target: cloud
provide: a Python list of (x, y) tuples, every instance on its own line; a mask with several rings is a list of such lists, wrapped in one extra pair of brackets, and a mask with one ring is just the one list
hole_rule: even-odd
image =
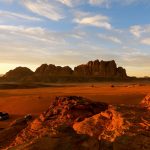
[(89, 0), (89, 4), (93, 5), (104, 6), (109, 7), (109, 6), (111, 2), (108, 0)]
[(140, 4), (143, 4), (141, 3), (145, 4), (149, 3), (149, 0), (89, 0), (89, 4), (96, 6), (102, 6), (107, 8), (112, 7), (110, 6), (114, 4), (125, 5)]
[(131, 35), (132, 33), (135, 37), (139, 38), (140, 37), (142, 32), (143, 32), (142, 29), (142, 27), (138, 25), (134, 25), (136, 26), (131, 26), (130, 29)]
[(43, 0), (23, 0), (22, 2), (25, 7), (34, 13), (49, 19), (54, 21), (58, 21), (64, 18), (63, 12), (62, 11), (55, 2), (56, 1), (51, 0), (53, 1)]
[(71, 0), (56, 0), (59, 2), (67, 6), (72, 7), (73, 7), (73, 1)]
[(1, 19), (7, 20), (6, 19), (6, 18), (11, 19), (9, 18), (14, 19), (20, 19), (32, 21), (41, 21), (42, 19), (35, 17), (29, 16), (24, 14), (16, 13), (8, 11), (1, 11), (0, 9), (0, 15)]
[(65, 43), (64, 39), (60, 36), (58, 36), (60, 35), (56, 33), (58, 32), (53, 32), (43, 28), (39, 27), (30, 27), (18, 26), (4, 25), (0, 25), (0, 30), (1, 34), (5, 35), (9, 40), (9, 36), (8, 36), (9, 34), (11, 38), (11, 35), (14, 36), (14, 37), (17, 42), (19, 38), (21, 39), (25, 38), (25, 39), (33, 41), (34, 40), (36, 42), (42, 42), (44, 44), (51, 44), (51, 46), (54, 45), (56, 46), (57, 45)]
[(140, 44), (149, 45), (150, 45), (150, 25), (145, 25), (143, 26), (137, 25), (133, 26), (131, 26), (130, 29), (130, 33), (136, 37), (137, 39), (138, 37), (138, 41)]
[(55, 0), (69, 7), (74, 7), (79, 6), (83, 4), (87, 4), (88, 2), (88, 0)]
[(7, 3), (7, 4), (11, 4), (14, 0), (1, 0), (0, 2)]
[(100, 15), (92, 15), (88, 13), (80, 12), (78, 13), (77, 14), (74, 20), (73, 21), (78, 24), (83, 25), (89, 26), (93, 26), (106, 29), (109, 30), (112, 28), (111, 24), (109, 22), (109, 18), (106, 16), (98, 14)]
[(105, 40), (106, 40), (119, 44), (123, 43), (122, 42), (120, 39), (114, 36), (109, 36), (101, 34), (98, 34), (98, 38), (99, 37)]
[(146, 45), (150, 45), (150, 38), (145, 38), (141, 40), (141, 43)]
[(142, 34), (145, 34), (150, 33), (150, 25), (142, 25), (144, 26), (138, 25), (133, 25), (135, 26), (131, 26), (130, 29), (130, 33), (132, 33), (135, 37), (139, 37), (138, 38), (142, 36)]
[[(37, 66), (43, 63), (54, 63), (58, 65), (67, 65), (73, 63), (78, 60), (79, 56), (77, 56), (77, 51), (76, 53), (69, 48), (69, 43), (65, 41), (70, 35), (70, 33), (56, 32), (50, 31), (46, 29), (39, 27), (34, 27), (16, 26), (4, 25), (0, 25), (0, 64), (5, 63), (9, 65), (14, 64), (30, 64), (30, 66), (35, 65), (33, 66), (38, 65)], [(4, 70), (8, 71), (7, 69)], [(76, 55), (76, 57), (73, 56)]]
[[(134, 68), (139, 67), (140, 63), (142, 66), (148, 67), (150, 62), (149, 59), (149, 55), (139, 50), (132, 49), (131, 47), (123, 49), (121, 47), (125, 41), (121, 40), (119, 41), (119, 35), (114, 36), (112, 32), (112, 36), (108, 36), (107, 34), (102, 37), (105, 39), (119, 44), (117, 48), (115, 47), (110, 47), (110, 45), (103, 45), (97, 37), (93, 32), (86, 32), (78, 29), (73, 31), (67, 32), (57, 32), (51, 31), (47, 29), (39, 27), (12, 26), (8, 25), (0, 25), (0, 63), (15, 64), (27, 64), (31, 66), (37, 66), (43, 63), (53, 63), (57, 65), (69, 65), (74, 66), (79, 64), (84, 63), (90, 60), (94, 60), (96, 58), (107, 60), (115, 59), (120, 65)], [(74, 45), (75, 41), (77, 43)], [(125, 42), (126, 43), (130, 44), (131, 43)], [(148, 73), (144, 75), (148, 75), (149, 71)], [(120, 41), (122, 44), (120, 45)]]

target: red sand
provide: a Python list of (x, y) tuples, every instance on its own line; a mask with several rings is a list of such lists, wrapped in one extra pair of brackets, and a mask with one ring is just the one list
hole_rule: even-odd
[(2, 128), (6, 127), (9, 123), (17, 118), (18, 118), (27, 114), (31, 114), (35, 116), (39, 115), (42, 112), (46, 110), (49, 106), (51, 101), (55, 96), (68, 95), (72, 95), (81, 96), (97, 101), (101, 101), (110, 103), (127, 104), (138, 104), (143, 98), (148, 93), (150, 93), (150, 85), (146, 85), (142, 86), (138, 85), (125, 85), (117, 84), (119, 85), (112, 88), (109, 84), (95, 84), (93, 88), (91, 85), (93, 84), (83, 84), (81, 85), (58, 87), (41, 88), (31, 89), (24, 89), (4, 90), (0, 90), (0, 111), (8, 112), (10, 115), (10, 119), (7, 121), (1, 121), (0, 124), (0, 128)]

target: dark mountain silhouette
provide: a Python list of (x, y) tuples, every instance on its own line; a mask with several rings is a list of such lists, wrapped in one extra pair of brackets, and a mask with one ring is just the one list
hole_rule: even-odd
[(3, 77), (3, 79), (7, 80), (8, 81), (17, 81), (22, 79), (22, 80), (29, 76), (32, 76), (34, 72), (29, 69), (30, 68), (24, 67), (18, 67), (13, 70), (8, 71)]
[(43, 64), (39, 67), (37, 68), (35, 72), (34, 72), (29, 69), (25, 67), (17, 67), (17, 68), (6, 73), (1, 79), (3, 81), (20, 81), (39, 82), (85, 82), (92, 81), (111, 80), (124, 80), (128, 78), (127, 74), (125, 69), (121, 67), (117, 67), (117, 66), (114, 60), (110, 61), (102, 61), (97, 60), (93, 61), (90, 61), (86, 64), (82, 64), (78, 66), (75, 67), (73, 71), (69, 66), (62, 67), (60, 66), (56, 66), (52, 64), (48, 65), (47, 64)]

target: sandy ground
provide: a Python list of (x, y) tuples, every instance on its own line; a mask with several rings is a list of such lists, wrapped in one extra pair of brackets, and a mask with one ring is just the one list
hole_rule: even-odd
[(103, 84), (89, 84), (73, 85), (69, 85), (62, 87), (50, 87), (46, 88), (26, 89), (18, 89), (0, 90), (0, 111), (8, 112), (10, 115), (10, 119), (7, 121), (0, 121), (0, 128), (4, 128), (8, 126), (10, 122), (14, 120), (27, 114), (33, 114), (31, 115), (36, 116), (38, 115), (44, 111), (49, 107), (51, 100), (53, 100), (55, 96), (67, 95), (71, 95), (82, 96), (91, 99), (95, 101), (101, 101), (110, 103), (125, 104), (138, 104), (143, 98), (148, 93), (150, 93), (150, 84), (145, 85), (141, 85), (137, 84), (136, 85), (130, 84), (116, 84), (115, 87), (110, 87), (111, 83)]

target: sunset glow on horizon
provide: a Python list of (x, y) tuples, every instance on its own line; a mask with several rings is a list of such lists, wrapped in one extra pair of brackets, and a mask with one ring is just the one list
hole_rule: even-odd
[(125, 68), (129, 76), (135, 76), (139, 77), (150, 76), (150, 19), (148, 14), (150, 14), (150, 0), (112, 0), (110, 3), (110, 0), (0, 0), (0, 74), (5, 74), (6, 72), (19, 66), (27, 67), (34, 71), (36, 68), (45, 63), (49, 64), (53, 64), (61, 66), (69, 66), (73, 68), (78, 65), (87, 63), (88, 61), (97, 59), (106, 61), (115, 60), (118, 66), (121, 66)]

